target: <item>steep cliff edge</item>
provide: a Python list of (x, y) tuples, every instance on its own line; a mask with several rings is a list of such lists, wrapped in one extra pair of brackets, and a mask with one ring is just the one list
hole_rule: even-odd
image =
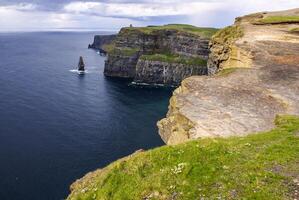
[(88, 49), (89, 48), (100, 50), (104, 52), (105, 53), (106, 53), (105, 46), (106, 45), (111, 43), (116, 37), (116, 35), (97, 35), (93, 37), (95, 38), (94, 39), (93, 43), (88, 45)]
[(160, 135), (167, 144), (176, 144), (192, 139), (208, 137), (222, 137), (244, 135), (254, 132), (268, 130), (273, 128), (273, 120), (276, 114), (280, 113), (299, 114), (299, 34), (295, 31), (299, 26), (299, 9), (270, 13), (259, 13), (237, 18), (235, 24), (216, 33), (209, 44), (211, 52), (208, 63), (208, 70), (211, 77), (191, 77), (183, 81), (180, 88), (176, 90), (170, 101), (169, 111), (166, 118), (158, 123)]
[(105, 68), (104, 73), (106, 76), (127, 78), (133, 78), (135, 83), (144, 84), (142, 83), (151, 84), (178, 85), (183, 79), (193, 75), (202, 75), (207, 74), (207, 66), (206, 62), (208, 57), (209, 52), (208, 48), (209, 38), (218, 30), (211, 28), (200, 28), (188, 25), (173, 24), (164, 26), (134, 27), (122, 28), (114, 41), (110, 44), (105, 46), (108, 52), (108, 58), (105, 64)]
[(177, 200), (212, 199), (257, 199), (261, 200), (276, 199), (292, 200), (298, 198), (299, 180), (299, 168), (298, 164), (299, 150), (299, 138), (296, 134), (299, 130), (299, 119), (293, 116), (281, 116), (276, 118), (275, 123), (278, 127), (271, 131), (240, 138), (212, 139), (204, 139), (173, 146), (166, 146), (147, 151), (139, 151), (127, 157), (114, 162), (106, 167), (88, 174), (71, 185), (71, 193), (67, 199), (72, 200), (151, 200)]

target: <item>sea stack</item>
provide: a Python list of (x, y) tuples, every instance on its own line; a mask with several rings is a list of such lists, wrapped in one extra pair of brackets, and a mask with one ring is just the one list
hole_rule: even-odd
[(83, 58), (84, 57), (80, 56), (78, 66), (78, 72), (80, 73), (84, 73), (85, 69), (84, 60), (83, 62)]

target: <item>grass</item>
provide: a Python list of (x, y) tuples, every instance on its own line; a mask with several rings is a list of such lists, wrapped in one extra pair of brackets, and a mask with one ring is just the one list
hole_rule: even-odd
[(148, 199), (155, 200), (178, 199), (182, 200), (199, 199), (260, 199), (258, 200), (292, 199), (290, 195), (291, 191), (292, 175), (299, 175), (299, 169), (298, 165), (299, 157), (299, 139), (298, 135), (299, 127), (299, 118), (294, 116), (278, 116), (275, 121), (277, 128), (270, 131), (251, 135), (244, 137), (235, 137), (223, 139), (204, 139), (174, 146), (165, 146), (148, 151), (137, 153), (124, 159), (114, 162), (107, 167), (88, 175), (83, 181), (76, 184), (73, 192), (68, 198), (68, 200), (90, 200), (94, 199), (103, 200), (133, 200)]
[(219, 76), (226, 76), (234, 72), (238, 69), (241, 69), (239, 68), (225, 68), (227, 69), (223, 69), (219, 71), (216, 75)]
[(112, 43), (106, 44), (104, 44), (102, 48), (104, 48), (102, 49), (109, 53), (113, 52), (113, 51), (115, 48), (115, 44), (113, 41)]
[(222, 29), (215, 34), (212, 38), (212, 40), (222, 44), (227, 43), (231, 43), (233, 42), (244, 35), (244, 33), (241, 27), (239, 26), (229, 26), (223, 29)]
[(212, 37), (218, 30), (219, 29), (213, 28), (197, 27), (195, 26), (183, 24), (167, 24), (169, 25), (157, 26), (139, 27), (128, 27), (124, 29), (123, 28), (123, 32), (127, 33), (131, 31), (140, 31), (146, 34), (151, 34), (155, 31), (164, 30), (174, 30), (182, 32), (186, 32), (191, 34), (208, 38)]
[(201, 66), (205, 66), (207, 65), (207, 61), (201, 58), (187, 58), (179, 55), (169, 54), (155, 54), (151, 55), (142, 55), (140, 59), (154, 61), (158, 61), (172, 63), (176, 63), (190, 65)]
[(133, 48), (125, 47), (119, 48), (121, 47), (116, 47), (115, 42), (113, 42), (108, 44), (103, 45), (103, 50), (104, 50), (109, 54), (115, 54), (125, 56), (131, 56), (135, 54), (141, 50), (138, 48)]
[(294, 33), (299, 33), (299, 27), (295, 27), (297, 28), (293, 28), (289, 30), (289, 32)]
[(260, 19), (256, 22), (254, 23), (257, 24), (273, 24), (290, 23), (299, 23), (299, 16), (267, 16), (264, 18)]
[(216, 76), (220, 76), (224, 77), (222, 76), (227, 76), (234, 72), (238, 70), (245, 70), (249, 68), (245, 68), (231, 67), (233, 68), (228, 68), (222, 69), (218, 72), (217, 72)]

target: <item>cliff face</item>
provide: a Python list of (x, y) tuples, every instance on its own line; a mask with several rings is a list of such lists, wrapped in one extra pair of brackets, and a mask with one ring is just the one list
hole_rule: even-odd
[(132, 55), (115, 54), (110, 54), (109, 53), (108, 58), (105, 62), (104, 75), (112, 77), (131, 78), (135, 77), (136, 69), (136, 65), (138, 61), (139, 56), (139, 52), (137, 52)]
[(175, 91), (171, 100), (167, 117), (158, 123), (160, 135), (167, 144), (176, 144), (192, 139), (208, 137), (224, 137), (238, 135), (244, 135), (258, 131), (264, 131), (273, 127), (273, 120), (276, 115), (282, 113), (299, 114), (299, 36), (297, 31), (299, 26), (299, 9), (281, 12), (267, 13), (259, 13), (238, 18), (233, 26), (226, 28), (215, 34), (210, 43), (211, 52), (208, 63), (208, 70), (211, 77), (191, 77), (183, 81), (180, 88)]
[(88, 45), (88, 48), (96, 49), (106, 51), (103, 49), (105, 45), (111, 43), (116, 37), (116, 35), (96, 35), (95, 37), (94, 35), (94, 39), (93, 43)]
[(146, 60), (141, 58), (138, 61), (136, 68), (136, 74), (134, 80), (135, 84), (142, 84), (146, 82), (148, 84), (157, 84), (174, 86), (179, 84), (182, 80), (195, 74), (200, 75), (207, 75), (207, 69), (204, 64), (202, 65), (194, 65), (178, 63), (165, 62), (165, 61)]
[[(187, 25), (165, 25), (167, 26), (155, 27), (131, 28), (122, 28), (116, 38), (107, 48), (108, 54), (108, 58), (105, 64), (104, 74), (107, 76), (131, 78), (137, 83), (176, 85), (180, 83), (183, 79), (192, 75), (196, 75), (207, 74), (207, 70), (206, 61), (209, 53), (208, 46), (210, 36), (216, 31), (216, 29), (204, 28), (199, 28)], [(149, 59), (144, 59), (143, 55), (151, 58)], [(197, 58), (197, 63), (193, 62)], [(192, 64), (189, 63), (190, 60)]]

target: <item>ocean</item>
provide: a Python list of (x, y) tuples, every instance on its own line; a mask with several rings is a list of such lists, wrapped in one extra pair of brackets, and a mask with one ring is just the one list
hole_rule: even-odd
[[(90, 171), (103, 167), (115, 160), (130, 154), (139, 149), (148, 149), (163, 145), (155, 123), (166, 115), (169, 99), (173, 90), (165, 88), (143, 88), (130, 86), (127, 80), (110, 79), (103, 76), (104, 62), (105, 58), (98, 55), (96, 51), (87, 48), (88, 44), (92, 42), (94, 35), (101, 32), (29, 32), (25, 33), (0, 33), (0, 136), (0, 200), (58, 200), (65, 199), (69, 191), (70, 184)], [(79, 62), (79, 56), (83, 56), (86, 65), (87, 73), (83, 76), (79, 76), (74, 70)]]

